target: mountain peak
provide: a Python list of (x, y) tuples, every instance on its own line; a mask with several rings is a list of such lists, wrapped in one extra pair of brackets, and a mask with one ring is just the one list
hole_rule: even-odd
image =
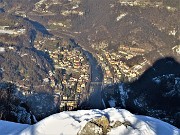
[[(103, 126), (106, 127), (107, 133), (105, 133), (109, 135), (120, 134), (124, 134), (129, 135), (127, 134), (140, 135), (138, 134), (145, 135), (178, 135), (180, 131), (179, 130), (179, 129), (167, 123), (157, 119), (151, 117), (145, 116), (135, 115), (126, 110), (122, 109), (108, 108), (109, 109), (101, 110), (96, 109), (90, 110), (85, 110), (73, 111), (63, 112), (52, 115), (33, 125), (20, 124), (16, 123), (1, 121), (0, 122), (0, 130), (5, 134), (13, 134), (30, 135), (34, 134), (39, 135), (51, 134), (52, 135), (60, 134), (67, 135), (71, 134), (75, 135), (76, 134), (83, 135), (83, 130), (86, 130), (86, 133), (95, 134), (103, 134)], [(93, 123), (96, 124), (96, 128), (92, 129), (92, 127)], [(4, 132), (4, 127), (7, 127), (5, 131)]]

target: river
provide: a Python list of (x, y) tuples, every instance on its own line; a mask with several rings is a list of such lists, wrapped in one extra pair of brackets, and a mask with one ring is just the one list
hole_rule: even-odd
[(102, 94), (101, 96), (103, 77), (103, 72), (101, 66), (100, 67), (96, 59), (92, 54), (93, 53), (91, 53), (83, 48), (79, 45), (72, 39), (70, 40), (73, 44), (75, 48), (76, 47), (81, 48), (83, 52), (86, 56), (87, 57), (91, 67), (91, 81), (89, 89), (91, 90), (89, 90), (90, 92), (90, 97), (89, 95), (88, 100), (87, 102), (89, 103), (87, 103), (91, 110), (92, 109), (104, 109), (104, 107), (102, 103)]
[(102, 88), (103, 74), (103, 70), (102, 72), (101, 66), (99, 66), (97, 61), (90, 52), (89, 52), (85, 50), (84, 51), (83, 49), (84, 53), (88, 59), (91, 66), (91, 78), (90, 91), (91, 93), (89, 97), (89, 105), (91, 109), (102, 109), (104, 108), (102, 102), (102, 98), (101, 94)]
[[(102, 98), (101, 93), (102, 89), (103, 73), (101, 66), (99, 66), (97, 61), (95, 57), (88, 51), (84, 49), (73, 40), (75, 39), (70, 39), (74, 46), (75, 47), (81, 48), (83, 52), (86, 56), (87, 57), (91, 67), (91, 81), (89, 89), (90, 93), (91, 93), (89, 97), (88, 98), (88, 106), (92, 109), (103, 109), (104, 107), (102, 103)], [(36, 29), (37, 30), (43, 33), (43, 34), (52, 36), (43, 25), (38, 22), (30, 20), (31, 19), (26, 18), (26, 20), (30, 22)]]

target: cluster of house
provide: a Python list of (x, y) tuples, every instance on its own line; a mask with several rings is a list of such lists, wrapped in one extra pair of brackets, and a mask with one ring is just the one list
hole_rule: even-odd
[(163, 5), (163, 1), (162, 0), (158, 1), (155, 1), (153, 2), (149, 0), (133, 0), (135, 1), (129, 0), (120, 0), (118, 1), (122, 4), (120, 5), (124, 5), (128, 6), (126, 5), (133, 6), (147, 6), (145, 5), (154, 6), (159, 6)]
[[(71, 110), (77, 107), (79, 102), (85, 97), (87, 96), (87, 90), (89, 85), (88, 85), (90, 81), (90, 65), (86, 57), (80, 49), (72, 47), (65, 41), (62, 41), (61, 46), (56, 46), (53, 50), (51, 46), (49, 50), (48, 47), (46, 40), (52, 42), (50, 43), (55, 44), (58, 39), (51, 37), (49, 38), (45, 38), (45, 40), (41, 40), (41, 39), (35, 41), (35, 47), (39, 50), (44, 49), (45, 52), (47, 52), (54, 63), (55, 71), (49, 72), (49, 77), (44, 79), (44, 81), (49, 83), (52, 88), (54, 88), (55, 94), (57, 94), (61, 96), (61, 100), (60, 109), (63, 110)], [(63, 78), (60, 78), (60, 83), (57, 84), (55, 80), (56, 72), (58, 70), (65, 70), (62, 74)], [(46, 47), (43, 46), (46, 45)]]
[(84, 12), (75, 10), (64, 10), (64, 12), (63, 10), (61, 14), (64, 16), (73, 15), (71, 14), (82, 16), (84, 15)]
[[(35, 4), (35, 9), (34, 7), (33, 11), (38, 11), (44, 13), (51, 13), (53, 12), (49, 11), (49, 7), (52, 5), (62, 5), (62, 2), (57, 1), (59, 0), (54, 0), (50, 2), (43, 0), (41, 0)], [(75, 0), (71, 1), (68, 1), (72, 3), (68, 4), (69, 6), (70, 4), (73, 5), (70, 10), (62, 10), (61, 13), (63, 16), (66, 16), (74, 14), (74, 15), (77, 14), (75, 15), (80, 15), (80, 16), (84, 15), (84, 12), (83, 12), (79, 10), (77, 10), (79, 6), (80, 1), (79, 0)]]
[(64, 50), (57, 49), (54, 51), (49, 53), (50, 56), (53, 60), (55, 64), (55, 68), (58, 69), (62, 69), (66, 70), (66, 74), (70, 74), (71, 73), (72, 75), (67, 79), (66, 75), (62, 78), (62, 84), (64, 89), (66, 88), (70, 90), (71, 88), (71, 96), (68, 96), (66, 92), (59, 93), (57, 90), (57, 95), (58, 93), (61, 95), (61, 104), (60, 106), (61, 110), (71, 110), (77, 107), (79, 101), (82, 96), (83, 98), (83, 95), (82, 94), (86, 92), (88, 82), (90, 81), (90, 77), (89, 72), (90, 74), (90, 67), (88, 62), (85, 57), (80, 50), (76, 49), (69, 50), (66, 48), (62, 49)]
[(155, 1), (147, 0), (132, 0), (134, 1), (130, 0), (119, 0), (119, 3), (123, 6), (139, 6), (146, 7), (144, 6), (159, 7), (165, 7), (167, 10), (172, 11), (173, 11), (173, 12), (177, 10), (175, 7), (171, 7), (169, 6), (163, 5), (164, 1), (162, 0)]
[(179, 55), (180, 53), (180, 45), (177, 45), (172, 48), (173, 52)]
[(111, 51), (105, 48), (100, 48), (97, 46), (93, 46), (95, 50), (97, 50), (98, 51), (97, 56), (97, 58), (104, 72), (104, 84), (108, 84), (117, 83), (121, 81), (124, 81), (125, 78), (129, 81), (133, 80), (137, 78), (141, 72), (140, 72), (145, 64), (146, 64), (146, 61), (143, 62), (139, 64), (129, 67), (125, 62), (120, 59), (124, 58), (127, 60), (137, 55), (145, 53), (145, 50), (140, 48), (128, 47), (122, 45), (115, 51)]
[(26, 30), (22, 28), (23, 29), (7, 29), (11, 26), (0, 26), (0, 34), (6, 34), (15, 35), (19, 35), (24, 34)]

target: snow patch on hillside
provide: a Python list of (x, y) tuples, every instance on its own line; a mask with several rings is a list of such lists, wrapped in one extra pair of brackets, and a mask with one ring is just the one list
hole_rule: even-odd
[(124, 84), (122, 82), (119, 86), (120, 95), (122, 104), (125, 108), (126, 107), (125, 102), (128, 98), (127, 90), (124, 90)]
[(115, 99), (112, 98), (112, 99), (108, 101), (108, 102), (110, 106), (111, 107), (115, 107), (116, 106), (116, 102)]
[(119, 15), (116, 19), (116, 21), (119, 21), (120, 20), (128, 14), (129, 13), (123, 13)]

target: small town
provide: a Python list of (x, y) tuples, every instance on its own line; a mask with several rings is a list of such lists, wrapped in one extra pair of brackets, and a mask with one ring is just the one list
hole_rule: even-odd
[[(63, 46), (59, 46), (55, 49), (50, 51), (51, 50), (46, 50), (53, 61), (54, 63), (55, 71), (53, 72), (49, 71), (49, 77), (44, 79), (45, 82), (50, 82), (51, 87), (54, 88), (54, 94), (59, 95), (60, 97), (60, 110), (72, 110), (76, 108), (77, 108), (80, 103), (80, 101), (82, 101), (87, 98), (88, 94), (87, 92), (90, 81), (90, 66), (86, 57), (81, 50), (82, 49), (76, 48), (72, 48), (68, 43), (64, 43), (64, 45)], [(54, 78), (55, 78), (56, 74), (60, 69), (61, 71), (61, 75), (60, 80), (57, 84), (56, 82)], [(39, 42), (35, 42), (35, 46), (39, 49), (40, 49), (38, 45)]]
[(122, 81), (130, 81), (134, 80), (141, 74), (143, 65), (148, 61), (144, 60), (140, 65), (134, 65), (133, 67), (129, 67), (126, 63), (122, 61), (122, 57), (126, 58), (126, 60), (138, 55), (138, 54), (142, 54), (145, 52), (144, 49), (137, 48), (131, 47), (126, 47), (122, 45), (121, 44), (118, 48), (118, 51), (111, 51), (106, 49), (107, 46), (109, 45), (104, 42), (101, 42), (100, 45), (92, 45), (92, 48), (96, 50), (98, 52), (97, 54), (97, 58), (104, 72), (104, 84), (109, 84), (118, 83)]

